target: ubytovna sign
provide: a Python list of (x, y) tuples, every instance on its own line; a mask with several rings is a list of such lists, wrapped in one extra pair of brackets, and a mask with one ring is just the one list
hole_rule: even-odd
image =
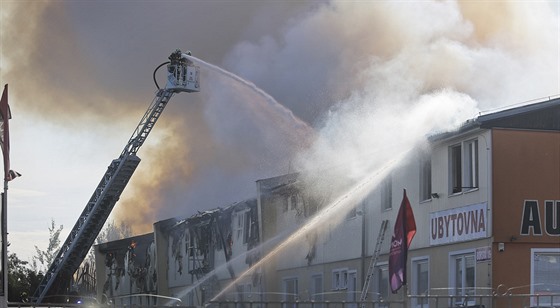
[(462, 207), (430, 213), (430, 245), (435, 245), (472, 240), (487, 237), (488, 223), (487, 202)]

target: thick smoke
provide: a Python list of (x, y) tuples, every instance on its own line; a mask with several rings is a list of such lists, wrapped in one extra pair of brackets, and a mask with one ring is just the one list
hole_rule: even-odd
[(560, 93), (559, 27), (557, 3), (512, 1), (475, 2), (439, 1), (403, 2), (362, 1), (298, 2), (265, 1), (143, 2), (132, 6), (125, 2), (45, 2), (28, 5), (17, 2), (2, 5), (2, 83), (11, 82), (10, 96), (31, 117), (46, 119), (85, 134), (95, 127), (98, 134), (125, 142), (153, 96), (151, 73), (175, 48), (190, 49), (197, 58), (219, 65), (253, 83), (315, 128), (316, 133), (298, 130), (284, 113), (269, 110), (262, 95), (218, 72), (203, 66), (202, 92), (198, 94), (180, 94), (173, 98), (139, 155), (143, 160), (115, 210), (119, 217), (131, 223), (136, 232), (150, 231), (152, 222), (176, 216), (187, 216), (199, 210), (223, 206), (255, 196), (254, 180), (298, 170), (317, 170), (332, 166), (344, 166), (345, 173), (332, 172), (332, 178), (355, 180), (384, 163), (388, 157), (402, 152), (430, 132), (449, 129), (482, 111)]
[[(71, 128), (76, 135), (84, 135), (83, 143), (97, 141), (101, 139), (120, 140), (123, 147), (154, 95), (151, 71), (177, 48), (188, 49), (206, 61), (219, 63), (232, 44), (247, 37), (278, 27), (290, 16), (296, 16), (310, 4), (304, 3), (282, 4), (278, 2), (264, 3), (235, 2), (143, 3), (133, 6), (121, 1), (102, 5), (84, 2), (52, 2), (44, 1), (30, 7), (20, 2), (2, 3), (2, 82), (11, 82), (11, 102), (18, 110), (18, 117), (45, 119), (63, 129)], [(228, 78), (205, 69), (202, 78), (203, 91), (199, 94), (179, 94), (174, 97), (139, 153), (142, 161), (114, 212), (117, 218), (132, 224), (135, 232), (149, 231), (153, 222), (175, 216), (188, 216), (199, 210), (219, 207), (254, 196), (256, 179), (290, 171), (291, 160), (295, 152), (308, 141), (308, 133), (292, 129), (289, 117), (280, 110), (272, 111), (262, 107), (258, 110), (252, 109), (262, 97)], [(83, 159), (85, 163), (104, 158), (98, 168), (100, 177), (105, 168), (120, 152), (122, 148), (107, 149), (100, 143), (98, 151)], [(69, 186), (66, 182), (75, 183), (97, 175), (86, 173), (75, 179), (67, 176), (57, 178), (57, 190)], [(41, 174), (29, 169), (22, 183)], [(83, 195), (83, 204), (72, 204), (77, 208), (84, 205), (90, 195)], [(164, 73), (157, 74), (160, 84), (164, 84)], [(65, 161), (48, 161), (64, 167)], [(91, 193), (98, 179), (94, 179), (90, 188)], [(102, 138), (90, 138), (94, 132)]]
[[(358, 180), (380, 167), (391, 158), (407, 150), (431, 133), (453, 129), (462, 122), (477, 115), (481, 111), (560, 93), (559, 69), (559, 18), (547, 3), (521, 2), (493, 2), (485, 3), (445, 1), (423, 2), (368, 2), (333, 1), (311, 12), (285, 30), (280, 40), (267, 35), (258, 41), (239, 43), (229, 57), (229, 67), (249, 79), (261, 81), (263, 87), (309, 121), (314, 122), (320, 131), (318, 140), (310, 149), (299, 156), (298, 168), (309, 171), (310, 182), (322, 184), (317, 193), (324, 194), (335, 185)], [(288, 88), (275, 86), (284, 83)]]

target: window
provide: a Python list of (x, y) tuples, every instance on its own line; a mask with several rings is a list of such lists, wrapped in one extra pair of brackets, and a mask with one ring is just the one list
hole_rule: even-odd
[(235, 213), (235, 221), (234, 226), (235, 228), (234, 233), (236, 236), (236, 240), (246, 244), (251, 235), (251, 214), (249, 210), (243, 210)]
[(389, 176), (381, 183), (380, 187), (381, 205), (382, 210), (388, 210), (392, 209), (392, 180), (391, 176)]
[(297, 208), (298, 203), (297, 199), (297, 194), (290, 194), (284, 196), (282, 202), (283, 200), (282, 208), (284, 213), (291, 209), (292, 210), (296, 210)]
[(469, 189), (473, 189), (478, 187), (478, 140), (474, 139), (476, 140), (471, 140), (464, 143), (464, 184), (463, 188)]
[(449, 148), (449, 167), (450, 173), (449, 177), (450, 181), (450, 186), (449, 190), (451, 194), (460, 193), (466, 190), (471, 190), (477, 188), (479, 184), (478, 179), (479, 179), (478, 170), (479, 163), (478, 148), (478, 139), (473, 139), (454, 145)]
[(431, 182), (432, 178), (431, 169), (431, 157), (429, 153), (423, 153), (420, 163), (420, 188), (419, 186), (420, 194), (420, 200), (423, 201), (430, 200), (432, 191)]
[(357, 307), (356, 303), (352, 303), (352, 302), (356, 302), (358, 300), (357, 295), (357, 272), (354, 270), (349, 272), (348, 273), (347, 288), (347, 292), (346, 301), (350, 303), (345, 306), (345, 307), (350, 308), (355, 308)]
[(348, 270), (346, 269), (337, 269), (332, 271), (332, 289), (335, 290), (347, 289), (348, 274)]
[(451, 295), (456, 296), (453, 299), (455, 305), (474, 304), (475, 300), (474, 296), (475, 294), (475, 255), (473, 251), (468, 253), (458, 254), (450, 256), (450, 279)]
[(244, 212), (244, 238), (243, 243), (245, 244), (249, 242), (249, 240), (253, 234), (252, 233), (252, 226), (251, 211), (248, 210)]
[(242, 241), (243, 239), (244, 219), (244, 212), (237, 212), (235, 216), (236, 217), (235, 228), (236, 240), (238, 241)]
[(298, 299), (298, 279), (296, 278), (287, 278), (283, 280), (284, 290), (284, 301), (288, 302), (283, 305), (284, 308), (290, 307), (296, 307), (296, 302)]
[[(316, 274), (311, 277), (311, 283), (310, 288), (311, 292), (310, 299), (316, 302), (320, 302), (324, 301), (323, 290), (323, 275), (321, 274)], [(317, 303), (312, 307), (322, 308), (323, 306), (321, 302), (321, 304)]]
[(388, 263), (381, 264), (377, 263), (379, 264), (375, 267), (375, 272), (374, 277), (375, 279), (374, 284), (374, 288), (375, 292), (371, 298), (375, 300), (387, 300), (389, 296), (389, 280), (388, 267)]
[(283, 212), (287, 212), (289, 207), (289, 196), (285, 196), (282, 201), (283, 201), (283, 208), (282, 206)]
[(450, 174), (451, 180), (451, 193), (457, 193), (462, 191), (462, 171), (461, 164), (462, 166), (461, 159), (461, 145), (455, 145), (450, 148), (450, 166), (451, 176)]
[[(412, 258), (412, 279), (411, 294), (414, 295), (419, 296), (428, 294), (430, 289), (429, 282), (429, 258), (425, 257), (420, 258)], [(420, 297), (413, 297), (412, 300), (413, 307), (429, 307), (429, 301)]]
[(531, 263), (531, 294), (539, 294), (544, 296), (534, 297), (531, 298), (531, 306), (556, 306), (560, 304), (560, 296), (545, 296), (548, 294), (560, 294), (560, 286), (558, 283), (558, 277), (560, 277), (560, 248), (547, 248), (535, 249), (537, 248), (531, 250), (531, 254), (532, 258)]
[(293, 194), (295, 195), (291, 195), (290, 200), (290, 209), (294, 210), (297, 209), (297, 195)]

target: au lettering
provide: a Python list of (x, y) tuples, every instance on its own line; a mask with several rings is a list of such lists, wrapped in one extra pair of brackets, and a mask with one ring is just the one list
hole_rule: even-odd
[[(539, 208), (538, 201), (534, 200), (525, 200), (523, 210), (520, 235), (543, 235), (542, 226), (542, 221)], [(544, 226), (545, 231), (548, 235), (555, 236), (560, 236), (560, 200), (553, 201), (552, 200), (545, 201)]]

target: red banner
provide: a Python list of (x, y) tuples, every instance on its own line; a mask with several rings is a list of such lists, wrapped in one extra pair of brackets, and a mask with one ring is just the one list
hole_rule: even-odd
[(6, 84), (4, 89), (2, 95), (0, 102), (0, 127), (1, 131), (0, 138), (1, 146), (3, 154), (4, 162), (4, 169), (5, 181), (8, 181), (12, 179), (9, 172), (10, 168), (9, 151), (10, 151), (9, 130), (9, 120), (11, 116), (9, 107), (8, 102), (8, 85)]
[(394, 228), (394, 233), (392, 237), (389, 260), (389, 277), (392, 293), (396, 293), (402, 286), (406, 284), (406, 270), (408, 249), (413, 238), (416, 233), (416, 225), (413, 213), (412, 208), (406, 194), (406, 189), (403, 192), (403, 199), (400, 206)]

